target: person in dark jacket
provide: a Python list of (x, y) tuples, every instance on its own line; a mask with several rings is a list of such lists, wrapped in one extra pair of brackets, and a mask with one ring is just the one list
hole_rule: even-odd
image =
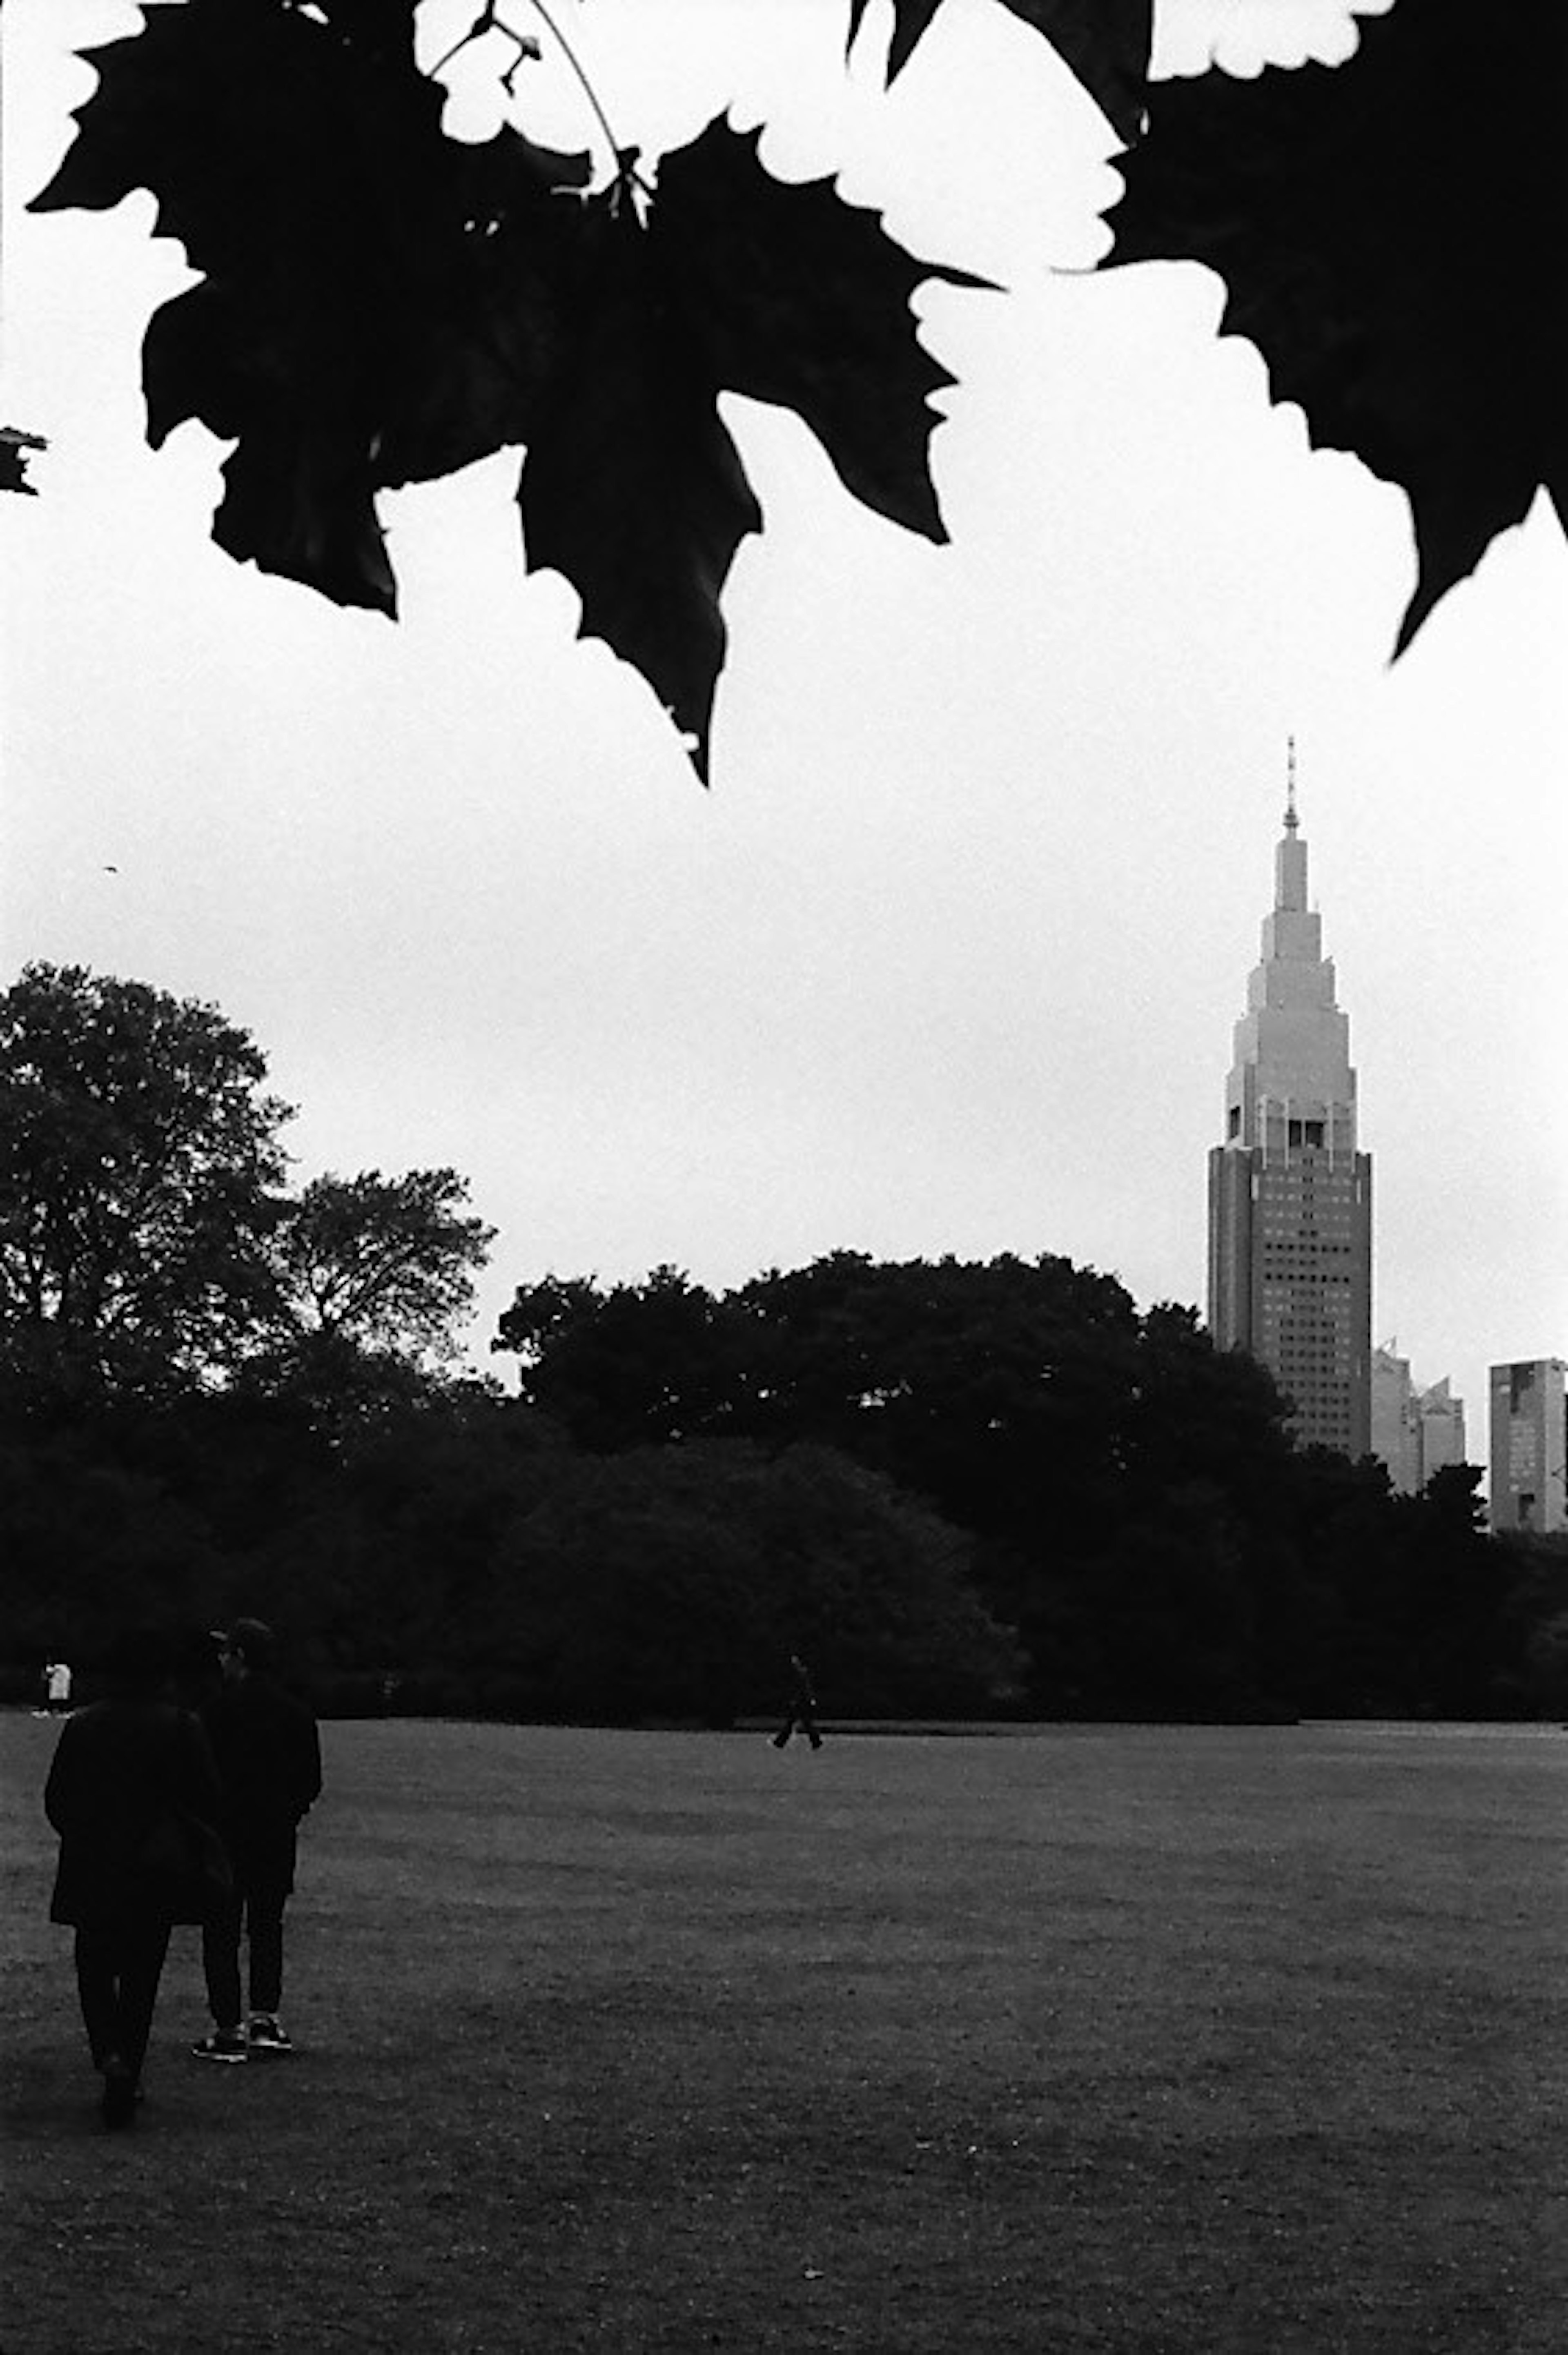
[[(256, 1619), (241, 1619), (218, 1639), (222, 1673), (221, 1687), (200, 1712), (216, 1763), (222, 1794), (219, 1822), (234, 1871), (233, 1897), (203, 1925), (203, 1961), (213, 2030), (191, 2048), (198, 2058), (235, 2063), (260, 2053), (288, 2053), (293, 2045), (281, 2023), (284, 1907), (294, 1885), (298, 1826), (323, 1788), (317, 1723), (307, 1706), (280, 1685), (274, 1672), (276, 1646), (272, 1629)], [(241, 1977), (241, 1944), (246, 1946), (246, 1987)]]
[(809, 1668), (797, 1654), (790, 1656), (790, 1698), (783, 1723), (772, 1739), (774, 1746), (781, 1749), (786, 1746), (793, 1732), (797, 1729), (805, 1733), (814, 1751), (822, 1747), (822, 1739), (816, 1717), (816, 1698)]
[(81, 2011), (94, 2065), (103, 2074), (102, 2115), (110, 2127), (132, 2125), (175, 1908), (146, 1852), (159, 1826), (176, 1812), (212, 1821), (220, 1804), (217, 1774), (205, 1735), (197, 1719), (169, 1699), (171, 1648), (154, 1630), (134, 1630), (117, 1637), (104, 1662), (109, 1695), (69, 1718), (61, 1731), (46, 1784), (43, 1806), (61, 1842), (49, 1918), (75, 1928), (75, 1965)]

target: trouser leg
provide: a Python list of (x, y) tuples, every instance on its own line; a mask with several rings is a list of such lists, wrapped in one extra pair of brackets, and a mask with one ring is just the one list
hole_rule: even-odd
[(247, 1899), (247, 1924), (249, 1945), (249, 1987), (251, 2010), (254, 2013), (276, 2015), (282, 2001), (284, 1895), (251, 1890)]
[(148, 2043), (161, 1977), (170, 1938), (170, 1923), (160, 1919), (137, 1923), (122, 1934), (119, 1951), (117, 2051), (133, 2080), (139, 2080)]
[(243, 1896), (238, 1889), (205, 1923), (202, 1932), (202, 1956), (208, 2006), (217, 2028), (225, 2033), (239, 2031), (243, 2009), (240, 1959)]
[(115, 2050), (119, 2024), (114, 1932), (101, 1928), (79, 1927), (74, 1935), (74, 1960), (80, 2009), (94, 2066), (100, 2068)]

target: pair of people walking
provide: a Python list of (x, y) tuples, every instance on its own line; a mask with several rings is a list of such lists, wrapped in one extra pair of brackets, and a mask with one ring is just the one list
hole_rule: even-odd
[[(192, 2049), (198, 2058), (229, 2063), (293, 2049), (281, 2020), (283, 1908), (293, 1889), (298, 1824), (321, 1791), (320, 1742), (313, 1715), (275, 1680), (272, 1633), (260, 1621), (241, 1621), (217, 1641), (221, 1685), (196, 1713), (174, 1700), (172, 1647), (160, 1635), (141, 1629), (120, 1636), (105, 1660), (108, 1697), (72, 1715), (62, 1731), (45, 1787), (44, 1810), (61, 1840), (50, 1918), (74, 1928), (77, 1984), (91, 2060), (103, 2079), (101, 2115), (110, 2127), (133, 2124), (162, 1972), (175, 1923), (200, 1922), (208, 1999), (215, 2025)], [(248, 1943), (248, 1987), (242, 1982), (241, 1951)]]

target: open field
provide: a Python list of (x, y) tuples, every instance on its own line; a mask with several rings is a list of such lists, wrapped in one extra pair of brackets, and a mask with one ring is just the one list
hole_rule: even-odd
[(137, 2130), (102, 2134), (75, 2008), (68, 1935), (45, 1920), (53, 1844), (37, 1806), (54, 1729), (16, 1712), (0, 1719), (5, 1821), (5, 2355), (363, 2350), (759, 2355), (1564, 2355), (1568, 2338), (1568, 1735), (1551, 1729), (1056, 1730), (973, 1737), (846, 1738), (780, 1756), (760, 1737), (380, 1722), (325, 1726), (328, 1794), (306, 1832), (285, 2016), (303, 2048), (293, 2060), (204, 2070), (183, 2049), (204, 2024), (195, 1932), (176, 1932)]

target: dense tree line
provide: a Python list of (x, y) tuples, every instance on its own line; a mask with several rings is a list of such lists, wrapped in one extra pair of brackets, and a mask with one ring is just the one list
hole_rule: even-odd
[(812, 1658), (830, 1712), (1126, 1716), (1561, 1713), (1568, 1709), (1568, 1557), (1486, 1535), (1472, 1470), (1444, 1471), (1419, 1499), (1392, 1497), (1382, 1467), (1293, 1445), (1286, 1402), (1254, 1362), (1214, 1349), (1188, 1308), (1138, 1310), (1119, 1282), (1060, 1258), (884, 1263), (844, 1252), (715, 1295), (667, 1266), (634, 1284), (552, 1276), (517, 1289), (493, 1345), (517, 1370), (510, 1388), (458, 1370), (454, 1337), (489, 1241), (453, 1171), (319, 1179), (291, 1194), (262, 1056), (216, 1012), (73, 969), (34, 967), (0, 1001), (0, 1654), (16, 1691), (49, 1650), (90, 1662), (117, 1624), (151, 1615), (196, 1630), (244, 1609), (280, 1622), (325, 1704), (721, 1721), (774, 1707), (790, 1650)]
[(831, 1446), (924, 1503), (970, 1539), (973, 1591), (1023, 1651), (1022, 1708), (1056, 1716), (1360, 1713), (1469, 1715), (1555, 1708), (1568, 1623), (1551, 1558), (1487, 1536), (1474, 1468), (1447, 1469), (1416, 1499), (1392, 1495), (1383, 1465), (1295, 1446), (1286, 1400), (1252, 1359), (1214, 1349), (1192, 1310), (1165, 1303), (1142, 1315), (1116, 1280), (1053, 1257), (884, 1263), (843, 1252), (714, 1297), (671, 1268), (611, 1289), (558, 1277), (520, 1290), (500, 1322), (496, 1347), (519, 1358), (521, 1399), (590, 1452), (720, 1441)]

